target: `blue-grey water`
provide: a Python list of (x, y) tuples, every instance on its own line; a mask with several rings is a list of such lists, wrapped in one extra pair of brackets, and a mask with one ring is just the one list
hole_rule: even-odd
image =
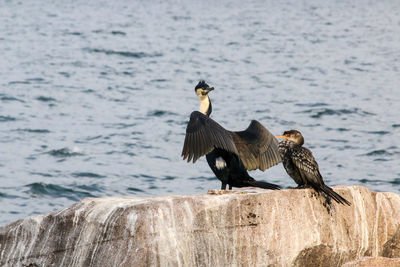
[[(34, 214), (44, 213), (63, 208), (85, 197), (95, 197), (125, 195), (146, 196), (201, 193), (220, 187), (220, 183), (213, 175), (204, 158), (193, 164), (184, 162), (180, 156), (189, 115), (199, 104), (193, 90), (199, 79), (204, 79), (216, 89), (210, 94), (213, 105), (213, 118), (229, 130), (244, 130), (252, 119), (257, 119), (276, 135), (293, 128), (301, 131), (319, 164), (327, 185), (361, 185), (377, 191), (400, 192), (400, 1), (385, 1), (260, 1), (174, 1), (85, 1), (72, 1), (0, 1), (0, 225)], [(265, 172), (253, 171), (252, 176), (287, 187), (295, 185), (279, 164)]]

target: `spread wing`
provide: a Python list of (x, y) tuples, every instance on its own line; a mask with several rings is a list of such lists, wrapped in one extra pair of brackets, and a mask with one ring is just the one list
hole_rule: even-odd
[(317, 185), (321, 185), (324, 184), (323, 181), (321, 174), (320, 174), (318, 165), (310, 150), (304, 147), (298, 147), (297, 149), (293, 149), (292, 152), (291, 158), (294, 164), (299, 170), (300, 173), (302, 177), (306, 178), (306, 180), (312, 183)]
[(215, 148), (220, 148), (233, 153), (238, 154), (231, 132), (226, 130), (216, 122), (207, 116), (198, 111), (195, 111), (191, 113), (189, 122), (186, 129), (186, 134), (182, 154), (184, 160), (196, 162), (198, 158), (209, 153)]
[(281, 157), (278, 148), (278, 141), (262, 124), (255, 120), (252, 120), (249, 126), (246, 130), (237, 132), (233, 132), (234, 141), (239, 152), (239, 156), (247, 170), (254, 170), (258, 168), (263, 171), (281, 162)]

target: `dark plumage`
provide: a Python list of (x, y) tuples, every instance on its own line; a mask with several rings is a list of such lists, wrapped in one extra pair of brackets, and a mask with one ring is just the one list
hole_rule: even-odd
[(283, 135), (276, 137), (287, 139), (279, 142), (279, 151), (282, 157), (282, 161), (285, 169), (289, 176), (297, 183), (299, 188), (305, 188), (310, 187), (319, 192), (324, 196), (328, 205), (331, 205), (331, 199), (335, 200), (337, 203), (349, 205), (352, 204), (342, 197), (325, 184), (319, 170), (318, 165), (310, 150), (302, 146), (304, 143), (304, 139), (300, 132), (296, 130), (292, 130), (288, 131), (285, 131)]
[(195, 92), (197, 89), (204, 88), (209, 88), (208, 84), (205, 84), (207, 83), (203, 80), (201, 80), (195, 87)]
[(209, 117), (211, 110), (211, 104), (208, 94), (214, 88), (210, 88), (203, 80), (196, 87), (196, 93), (201, 102), (200, 107), (200, 111), (195, 111), (191, 113), (189, 122), (186, 129), (186, 134), (182, 154), (184, 160), (196, 162), (201, 156), (206, 155), (207, 162), (216, 176), (222, 183), (221, 189), (226, 189), (227, 183), (230, 189), (237, 187), (253, 186), (270, 189), (279, 189), (279, 186), (265, 182), (257, 181), (248, 174), (247, 170), (252, 170), (259, 169), (263, 171), (279, 163), (281, 160), (278, 149), (278, 142), (274, 136), (263, 126), (257, 121), (253, 120), (247, 129), (243, 131), (234, 132), (226, 130), (220, 125)]

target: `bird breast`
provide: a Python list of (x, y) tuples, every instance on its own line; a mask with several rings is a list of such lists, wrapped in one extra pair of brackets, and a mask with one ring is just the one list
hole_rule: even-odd
[(227, 166), (226, 162), (222, 157), (218, 157), (217, 159), (216, 157), (215, 164), (216, 168), (219, 170), (220, 170), (226, 167)]

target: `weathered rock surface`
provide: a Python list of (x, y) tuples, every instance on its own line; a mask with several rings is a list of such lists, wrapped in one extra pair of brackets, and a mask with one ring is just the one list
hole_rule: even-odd
[(255, 193), (247, 193), (216, 191), (212, 194), (147, 198), (132, 197), (88, 198), (72, 206), (57, 212), (27, 218), (0, 228), (0, 266), (7, 266), (340, 266), (346, 263), (350, 266), (361, 266), (364, 257), (371, 261), (388, 261), (400, 267), (400, 260), (386, 258), (400, 258), (400, 196), (393, 193), (381, 193), (371, 192), (365, 187), (335, 187), (335, 190), (352, 203), (352, 206), (335, 205), (336, 209), (329, 214), (319, 198), (310, 189), (273, 191), (259, 190)]
[(399, 267), (400, 265), (400, 258), (396, 258), (376, 257), (366, 257), (350, 262), (349, 262), (343, 265), (343, 267)]

